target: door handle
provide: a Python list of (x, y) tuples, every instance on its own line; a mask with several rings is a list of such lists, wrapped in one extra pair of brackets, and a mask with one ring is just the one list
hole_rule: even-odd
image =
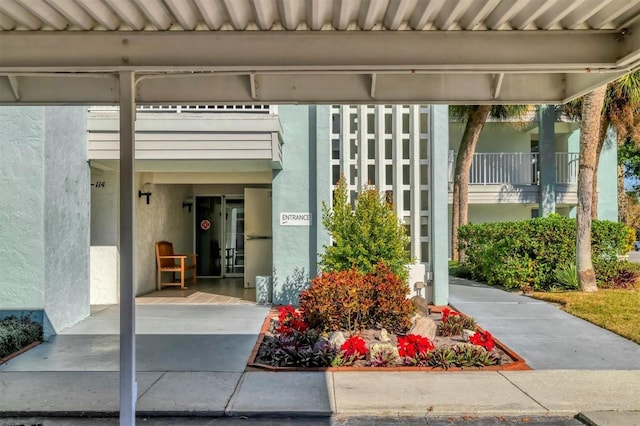
[(263, 236), (247, 235), (246, 238), (248, 240), (263, 240), (272, 239), (272, 236)]

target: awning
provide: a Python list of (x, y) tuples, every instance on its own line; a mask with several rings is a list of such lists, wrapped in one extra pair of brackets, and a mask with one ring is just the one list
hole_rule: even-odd
[(117, 72), (127, 70), (136, 72), (136, 103), (160, 104), (188, 101), (194, 103), (347, 103), (420, 102), (443, 103), (561, 103), (575, 97), (640, 66), (640, 0), (187, 0), (7, 0), (0, 3), (0, 104), (116, 104), (118, 100)]

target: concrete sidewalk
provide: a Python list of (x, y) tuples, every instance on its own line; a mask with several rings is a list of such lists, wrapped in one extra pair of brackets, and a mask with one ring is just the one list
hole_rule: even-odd
[[(243, 371), (268, 309), (259, 306), (159, 305), (139, 306), (137, 316), (138, 414), (154, 416), (232, 416), (298, 418), (374, 417), (391, 421), (433, 419), (441, 417), (526, 416), (568, 420), (580, 412), (584, 422), (591, 418), (596, 425), (640, 425), (640, 370), (632, 363), (638, 360), (638, 346), (623, 339), (612, 347), (635, 359), (620, 369), (613, 363), (602, 363), (601, 354), (578, 345), (568, 353), (566, 349), (584, 340), (596, 346), (602, 329), (586, 323), (578, 326), (574, 318), (547, 304), (473, 283), (453, 280), (452, 303), (464, 312), (476, 316), (480, 323), (540, 370), (509, 372), (279, 372)], [(118, 374), (117, 307), (109, 307), (43, 344), (0, 367), (0, 418), (12, 416), (115, 416), (118, 412)], [(576, 361), (565, 368), (554, 368), (565, 357)], [(554, 329), (540, 329), (538, 322), (552, 320)], [(572, 339), (569, 332), (575, 326), (584, 337)], [(583, 367), (592, 358), (597, 359), (600, 367)], [(553, 335), (551, 341), (544, 343), (544, 330)]]

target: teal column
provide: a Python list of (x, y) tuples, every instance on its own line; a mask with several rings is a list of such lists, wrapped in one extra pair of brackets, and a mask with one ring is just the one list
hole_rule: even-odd
[(435, 305), (448, 305), (449, 297), (448, 256), (449, 252), (448, 219), (448, 160), (449, 138), (449, 121), (447, 105), (432, 105), (430, 109), (430, 175), (430, 229), (431, 267), (433, 275), (433, 299)]
[(555, 192), (556, 178), (555, 153), (555, 109), (553, 105), (541, 105), (538, 109), (539, 131), (539, 189), (540, 193), (539, 204), (540, 217), (544, 217), (556, 212)]
[(605, 142), (600, 156), (597, 176), (598, 184), (598, 218), (601, 220), (618, 221), (617, 173), (617, 137), (614, 128), (610, 127), (607, 133)]
[[(316, 233), (315, 228), (318, 222), (315, 193), (316, 183), (316, 131), (313, 127), (315, 120), (315, 106), (295, 105), (280, 105), (278, 111), (283, 142), (282, 149), (283, 166), (281, 170), (275, 171), (272, 183), (273, 282), (273, 292), (272, 299), (274, 304), (297, 304), (300, 292), (306, 288), (308, 284), (306, 277), (313, 274), (315, 270)], [(311, 225), (295, 226), (280, 225), (280, 213), (312, 213)]]
[[(567, 152), (572, 153), (579, 153), (580, 129), (576, 129), (576, 130), (569, 134), (567, 146)], [(575, 205), (570, 207), (569, 212), (569, 217), (575, 219), (577, 215), (577, 208)], [(577, 183), (575, 187), (577, 191)]]

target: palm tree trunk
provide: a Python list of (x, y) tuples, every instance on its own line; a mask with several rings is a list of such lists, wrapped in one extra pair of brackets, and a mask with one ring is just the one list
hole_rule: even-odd
[(601, 114), (600, 125), (600, 130), (596, 155), (593, 183), (593, 195), (592, 200), (591, 215), (592, 219), (598, 219), (598, 208), (599, 198), (598, 179), (597, 175), (599, 166), (600, 157), (606, 140), (609, 123), (604, 114)]
[(453, 196), (452, 227), (452, 259), (456, 261), (460, 261), (458, 230), (460, 226), (465, 225), (468, 221), (468, 200), (469, 174), (475, 151), (480, 134), (485, 124), (491, 110), (491, 105), (475, 105), (470, 107), (466, 125), (462, 138), (456, 162), (454, 181)]
[(626, 194), (624, 187), (624, 170), (622, 165), (618, 165), (617, 170), (617, 181), (618, 203), (618, 222), (631, 226), (628, 221), (629, 219), (629, 199)]
[(607, 88), (605, 84), (584, 96), (580, 142), (578, 185), (577, 226), (577, 265), (580, 287), (582, 291), (591, 292), (597, 291), (597, 287), (591, 254), (591, 228), (592, 220), (591, 216), (594, 172), (596, 168), (596, 155), (598, 144), (598, 138), (600, 134), (600, 121), (604, 98)]

